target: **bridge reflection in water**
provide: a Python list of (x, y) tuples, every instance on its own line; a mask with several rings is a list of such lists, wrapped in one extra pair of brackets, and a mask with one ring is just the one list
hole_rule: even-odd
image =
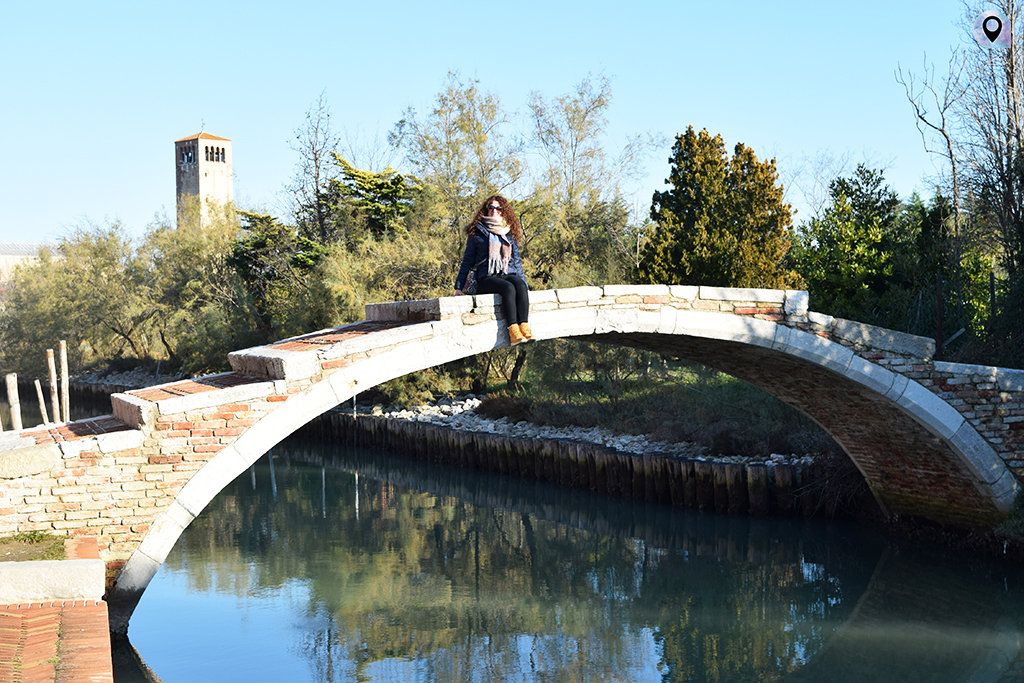
[(139, 604), (129, 636), (155, 674), (147, 674), (128, 643), (119, 646), (117, 680), (284, 680), (424, 680), (997, 680), (1021, 674), (1024, 615), (1020, 576), (996, 565), (887, 543), (874, 529), (815, 521), (731, 517), (609, 499), (541, 483), (441, 467), (377, 452), (329, 447), (290, 440), (276, 450), (272, 470), (267, 458), (221, 493), (185, 533)]

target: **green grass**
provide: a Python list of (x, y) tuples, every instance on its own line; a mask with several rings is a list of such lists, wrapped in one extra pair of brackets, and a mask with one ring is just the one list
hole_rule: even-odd
[(759, 389), (733, 377), (695, 365), (661, 360), (656, 372), (613, 372), (577, 369), (563, 377), (552, 377), (552, 373), (527, 372), (517, 391), (499, 390), (477, 410), (493, 416), (506, 415), (513, 419), (555, 426), (599, 426), (622, 433), (643, 434), (660, 441), (687, 441), (707, 446), (716, 454), (757, 456), (772, 453), (820, 453), (839, 450), (834, 441), (809, 418)]
[(31, 531), (16, 534), (12, 536), (0, 538), (0, 561), (60, 560), (64, 558), (64, 537), (51, 535), (40, 531)]

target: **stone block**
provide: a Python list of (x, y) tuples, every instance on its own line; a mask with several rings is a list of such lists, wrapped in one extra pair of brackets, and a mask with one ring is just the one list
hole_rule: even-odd
[(100, 434), (95, 437), (100, 452), (106, 454), (127, 450), (140, 448), (143, 443), (143, 434), (140, 430), (134, 429)]
[(854, 354), (845, 372), (847, 377), (875, 392), (884, 395), (891, 389), (896, 379), (896, 374), (883, 367), (870, 362)]
[(636, 316), (636, 331), (644, 333), (654, 333), (658, 332), (662, 322), (662, 308), (651, 310), (638, 310)]
[(157, 516), (140, 545), (138, 550), (157, 562), (162, 563), (177, 541), (183, 531), (195, 518), (193, 514), (179, 503), (175, 501)]
[(961, 460), (974, 477), (987, 489), (999, 481), (1002, 476), (1007, 472), (1006, 464), (971, 424), (965, 421), (949, 439), (950, 444), (960, 456)]
[[(213, 497), (244, 470), (251, 463), (243, 461), (236, 449), (237, 444), (223, 449), (211, 459), (184, 485), (176, 498), (177, 502), (187, 511), (194, 516), (198, 516)], [(261, 454), (278, 442), (285, 434), (281, 434), (264, 446)]]
[(777, 326), (777, 333), (773, 348), (826, 367), (839, 373), (845, 375), (854, 355), (850, 349), (816, 335), (796, 329), (783, 326)]
[(684, 285), (670, 285), (669, 290), (670, 296), (674, 298), (689, 301), (693, 301), (699, 297), (700, 287), (698, 286)]
[(264, 347), (256, 347), (228, 353), (229, 364), (235, 372), (248, 375), (292, 381), (316, 376), (320, 371), (318, 354), (315, 350), (305, 351), (289, 351)]
[(767, 303), (785, 303), (786, 290), (763, 289), (753, 288), (737, 288), (721, 287), (699, 286), (699, 299), (708, 300)]
[(115, 417), (129, 426), (136, 429), (154, 426), (158, 415), (158, 408), (154, 402), (148, 401), (126, 393), (113, 393), (111, 397), (112, 408)]
[(61, 442), (59, 447), (65, 459), (71, 459), (80, 457), (82, 453), (99, 450), (97, 436), (90, 437)]
[(72, 559), (22, 562), (0, 562), (0, 604), (9, 604), (71, 600), (101, 600), (105, 591), (105, 567), (102, 559)]
[(834, 335), (852, 343), (895, 353), (910, 355), (924, 360), (931, 359), (934, 355), (935, 341), (929, 338), (895, 331), (880, 327), (859, 322), (835, 318), (831, 330)]
[(18, 433), (9, 433), (0, 436), (0, 453), (10, 450), (17, 450), (37, 444), (34, 438), (18, 436)]
[(908, 412), (920, 423), (934, 433), (944, 438), (951, 439), (966, 421), (960, 413), (946, 402), (916, 382), (910, 381), (905, 389), (896, 402)]
[(47, 472), (54, 468), (62, 459), (60, 448), (55, 444), (30, 445), (15, 451), (8, 451), (0, 453), (0, 479), (13, 479), (26, 477)]
[[(274, 382), (263, 382), (249, 383), (165, 399), (158, 402), (157, 406), (161, 415), (183, 413), (202, 410), (228, 404), (236, 404), (266, 397), (274, 393)], [(311, 354), (314, 360), (316, 354)]]
[(814, 325), (828, 330), (832, 325), (835, 319), (833, 316), (828, 315), (811, 311), (808, 311), (806, 315), (809, 322)]
[(557, 303), (558, 299), (557, 300), (556, 290), (548, 289), (544, 290), (531, 290), (529, 293), (529, 300), (531, 308), (535, 305)]
[(672, 306), (662, 306), (658, 311), (659, 319), (658, 326), (655, 332), (662, 334), (674, 334), (677, 323), (677, 315), (678, 309)]
[(595, 333), (601, 334), (614, 332), (618, 333), (637, 332), (637, 308), (630, 307), (623, 309), (597, 309), (595, 323)]
[(600, 299), (603, 295), (603, 291), (602, 287), (592, 286), (580, 286), (582, 287), (565, 288), (554, 290), (559, 303), (585, 302)]
[(785, 290), (784, 311), (785, 315), (790, 316), (804, 316), (808, 314), (809, 298), (808, 292), (803, 290)]
[(622, 296), (634, 295), (641, 296), (670, 296), (669, 285), (651, 284), (617, 284), (603, 285), (603, 292), (605, 297), (616, 298)]
[(574, 308), (540, 312), (531, 316), (530, 325), (532, 330), (539, 336), (543, 334), (544, 338), (587, 335), (593, 334), (595, 330), (597, 313), (596, 309), (585, 307)]
[(774, 322), (708, 311), (690, 310), (681, 310), (676, 313), (676, 325), (675, 334), (683, 334), (692, 336), (740, 342), (771, 348), (778, 326)]

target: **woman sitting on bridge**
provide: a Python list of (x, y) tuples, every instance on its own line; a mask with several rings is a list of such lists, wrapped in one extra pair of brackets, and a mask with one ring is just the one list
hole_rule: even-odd
[(518, 242), (522, 237), (522, 230), (511, 203), (501, 195), (492, 195), (485, 200), (470, 223), (466, 226), (467, 242), (460, 269), (455, 281), (455, 294), (460, 296), (471, 272), (477, 279), (477, 294), (496, 293), (500, 295), (511, 346), (534, 339), (528, 324), (529, 294), (519, 252)]

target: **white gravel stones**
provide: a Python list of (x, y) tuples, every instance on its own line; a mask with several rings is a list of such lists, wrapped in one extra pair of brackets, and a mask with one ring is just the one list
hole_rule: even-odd
[(659, 454), (675, 458), (743, 464), (763, 464), (774, 465), (791, 464), (808, 465), (814, 460), (812, 455), (779, 454), (757, 457), (712, 454), (707, 447), (687, 442), (674, 443), (651, 440), (641, 435), (619, 434), (600, 427), (557, 427), (538, 425), (523, 421), (513, 422), (505, 417), (494, 419), (479, 415), (474, 410), (482, 401), (473, 394), (462, 398), (442, 399), (434, 405), (423, 405), (408, 409), (373, 407), (364, 413), (387, 418), (423, 422), (446, 426), (458, 430), (500, 434), (520, 438), (547, 439), (567, 439), (601, 444), (621, 452), (636, 454)]

